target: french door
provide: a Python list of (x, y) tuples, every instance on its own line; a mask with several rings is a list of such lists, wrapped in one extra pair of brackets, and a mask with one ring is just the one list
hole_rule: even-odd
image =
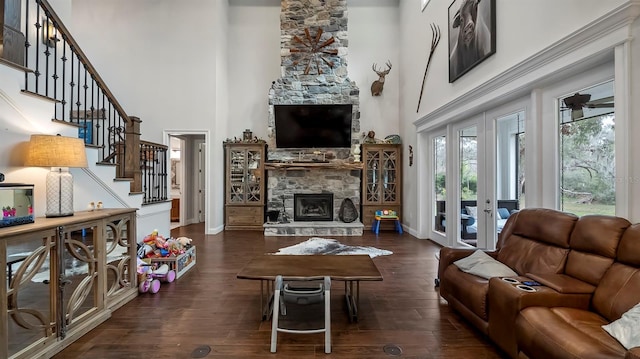
[(432, 228), (435, 234), (446, 237), (446, 245), (474, 247), (482, 249), (494, 249), (500, 232), (510, 215), (524, 206), (524, 138), (524, 126), (525, 112), (523, 103), (515, 103), (510, 106), (505, 106), (493, 111), (480, 114), (469, 119), (449, 125), (446, 130), (432, 136), (431, 143), (433, 156), (431, 163), (434, 222)]

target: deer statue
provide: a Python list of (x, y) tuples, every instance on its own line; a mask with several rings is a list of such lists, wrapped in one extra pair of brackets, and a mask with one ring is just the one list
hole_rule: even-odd
[(387, 64), (387, 69), (383, 71), (380, 71), (376, 69), (376, 64), (374, 63), (372, 67), (373, 71), (379, 76), (379, 79), (373, 82), (371, 86), (371, 90), (372, 96), (380, 96), (382, 93), (384, 85), (385, 80), (385, 76), (389, 73), (392, 67), (391, 61), (387, 61), (386, 66)]

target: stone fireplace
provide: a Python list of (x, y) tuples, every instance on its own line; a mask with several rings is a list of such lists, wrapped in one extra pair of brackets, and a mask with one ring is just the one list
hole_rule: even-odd
[[(360, 203), (361, 167), (353, 166), (351, 148), (327, 148), (289, 149), (277, 148), (275, 138), (275, 105), (334, 104), (352, 104), (351, 145), (358, 144), (360, 131), (359, 90), (355, 83), (348, 78), (347, 67), (348, 41), (348, 23), (347, 0), (289, 0), (281, 2), (281, 77), (273, 81), (268, 96), (269, 103), (268, 124), (268, 160), (280, 164), (287, 163), (285, 167), (267, 164), (267, 210), (283, 211), (293, 223), (265, 224), (265, 235), (305, 235), (312, 234), (347, 235), (362, 235), (362, 222), (345, 223), (336, 221), (340, 205), (345, 198), (351, 199), (358, 208)], [(333, 193), (331, 216), (333, 220), (319, 219), (301, 221), (295, 207), (295, 194), (325, 193), (329, 191)], [(308, 165), (296, 165), (304, 155), (320, 151), (327, 163)]]
[(294, 221), (333, 221), (333, 193), (296, 193), (294, 196)]

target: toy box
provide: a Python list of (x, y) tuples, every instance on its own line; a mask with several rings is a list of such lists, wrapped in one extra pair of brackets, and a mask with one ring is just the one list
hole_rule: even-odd
[(177, 275), (176, 278), (179, 278), (183, 275), (196, 264), (196, 246), (192, 246), (185, 251), (186, 252), (177, 256), (167, 257), (150, 258), (151, 263), (156, 263), (161, 264), (165, 263), (169, 265), (169, 269), (175, 271)]

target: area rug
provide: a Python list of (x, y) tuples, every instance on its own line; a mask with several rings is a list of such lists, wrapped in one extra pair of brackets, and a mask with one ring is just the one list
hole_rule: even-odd
[(372, 258), (379, 256), (393, 254), (392, 251), (380, 249), (368, 246), (351, 246), (343, 244), (336, 240), (317, 237), (313, 237), (305, 241), (295, 245), (279, 249), (277, 253), (272, 253), (276, 255), (315, 255), (319, 254), (326, 255), (344, 255), (367, 254)]

